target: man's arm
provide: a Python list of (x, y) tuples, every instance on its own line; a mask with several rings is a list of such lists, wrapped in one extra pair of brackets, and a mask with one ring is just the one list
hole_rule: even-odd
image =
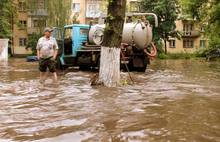
[(40, 57), (40, 50), (37, 49), (37, 58), (39, 61)]
[(37, 52), (37, 57), (39, 61), (40, 58), (40, 51), (39, 40), (38, 40), (36, 48)]
[(53, 58), (55, 61), (58, 53), (59, 46), (58, 48), (58, 45), (56, 39), (54, 39), (54, 51)]
[(53, 55), (53, 60), (57, 60), (56, 59), (58, 53), (58, 50), (56, 48)]

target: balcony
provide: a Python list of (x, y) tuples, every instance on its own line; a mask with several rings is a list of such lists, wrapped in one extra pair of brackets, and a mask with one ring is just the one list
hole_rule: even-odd
[(183, 33), (182, 37), (186, 37), (185, 38), (187, 37), (196, 38), (200, 36), (200, 32), (195, 30), (191, 30), (193, 31), (183, 31)]
[(48, 15), (47, 10), (45, 9), (37, 9), (35, 10), (29, 10), (28, 15), (31, 16), (40, 16), (47, 17)]

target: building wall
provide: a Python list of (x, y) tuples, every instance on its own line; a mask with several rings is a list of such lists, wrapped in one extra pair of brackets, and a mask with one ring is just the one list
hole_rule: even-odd
[[(27, 24), (28, 14), (27, 16), (27, 11), (22, 11), (18, 10), (17, 15), (18, 16), (16, 20), (15, 22), (14, 20), (13, 29), (13, 39), (12, 50), (12, 54), (29, 54), (32, 52), (29, 50), (27, 50), (25, 45), (23, 46), (22, 47), (19, 43), (19, 39), (22, 38), (26, 39), (26, 43), (27, 41), (28, 36), (27, 32), (27, 28), (23, 27), (22, 29), (19, 25), (19, 21), (26, 21), (26, 25)], [(18, 6), (19, 1), (20, 0), (16, 0), (15, 2)]]
[[(107, 4), (106, 0), (72, 0), (72, 4), (71, 9), (72, 7), (72, 13), (70, 17), (73, 18), (74, 15), (78, 15), (78, 21), (82, 24), (90, 24), (88, 23), (92, 20), (95, 23), (99, 22), (98, 21), (98, 17), (100, 17), (101, 13), (107, 13)], [(137, 5), (138, 0), (127, 0), (128, 6), (128, 11), (132, 11), (130, 10), (134, 9), (136, 10), (139, 9), (134, 7)], [(78, 4), (79, 4), (80, 9), (78, 11), (77, 7), (74, 11), (74, 7)], [(93, 10), (90, 9), (94, 9), (95, 10)], [(91, 11), (90, 11), (88, 10), (92, 10)]]
[[(205, 44), (205, 47), (202, 48), (206, 48), (207, 46), (207, 41), (203, 34), (199, 25), (194, 21), (185, 21), (180, 20), (176, 21), (176, 30), (180, 31), (184, 35), (184, 23), (192, 24), (193, 26), (192, 30), (189, 30), (189, 32), (192, 31), (192, 33), (194, 32), (196, 36), (193, 36), (193, 33), (192, 36), (183, 36), (179, 41), (177, 38), (170, 38), (170, 41), (167, 41), (167, 49), (168, 53), (193, 53), (198, 50), (201, 49), (201, 45), (200, 45), (201, 40), (204, 40)], [(184, 48), (184, 40), (192, 40), (193, 42), (193, 47), (191, 48)], [(169, 43), (173, 41), (171, 40), (175, 40), (175, 47), (171, 47)]]
[[(77, 16), (77, 20), (81, 23), (85, 23), (86, 19), (86, 12), (85, 14), (86, 10), (86, 0), (72, 0), (71, 10), (72, 10), (71, 18), (73, 18), (73, 16)], [(75, 11), (74, 11), (74, 7), (77, 7), (78, 7), (79, 4), (79, 10), (78, 8), (75, 9)]]

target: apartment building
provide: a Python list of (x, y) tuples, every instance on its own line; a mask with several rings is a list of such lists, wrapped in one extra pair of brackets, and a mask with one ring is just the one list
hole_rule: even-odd
[[(78, 21), (83, 24), (88, 24), (91, 20), (95, 23), (98, 23), (98, 19), (101, 15), (102, 14), (107, 13), (107, 1), (105, 0), (72, 0), (72, 13), (71, 18), (75, 17), (73, 16), (77, 17)], [(130, 12), (135, 12), (139, 11), (138, 0), (129, 0), (127, 1), (128, 5), (127, 11)]]
[(71, 9), (72, 7), (72, 13), (71, 18), (73, 18), (75, 16), (79, 22), (83, 24), (87, 23), (88, 24), (92, 19), (95, 22), (97, 22), (98, 17), (100, 17), (101, 13), (103, 13), (105, 10), (105, 5), (106, 5), (104, 0), (72, 0), (72, 4)]
[(28, 54), (32, 52), (28, 50), (26, 50), (27, 39), (28, 35), (27, 30), (27, 23), (28, 15), (26, 6), (25, 1), (22, 1), (16, 0), (15, 3), (17, 6), (17, 18), (13, 24), (13, 37), (11, 50), (12, 54), (16, 55), (19, 54)]
[[(35, 1), (29, 0), (30, 1), (24, 0), (15, 0), (15, 4), (17, 5), (17, 17), (14, 23), (13, 24), (13, 37), (12, 42), (11, 51), (13, 55), (23, 55), (30, 54), (32, 53), (31, 49), (27, 48), (28, 36), (32, 34), (34, 32), (36, 32), (40, 30), (39, 27), (46, 26), (46, 22), (45, 18), (47, 15), (47, 13), (45, 7), (45, 0), (39, 0)], [(27, 6), (27, 3), (32, 3), (31, 5), (36, 7)]]
[(182, 33), (182, 37), (181, 40), (175, 39), (177, 38), (170, 38), (168, 42), (167, 43), (168, 47), (167, 49), (168, 53), (192, 53), (199, 49), (204, 48), (206, 48), (208, 43), (207, 40), (204, 35), (204, 27), (203, 27), (200, 25), (194, 20), (180, 20), (176, 21), (176, 30), (180, 31)]

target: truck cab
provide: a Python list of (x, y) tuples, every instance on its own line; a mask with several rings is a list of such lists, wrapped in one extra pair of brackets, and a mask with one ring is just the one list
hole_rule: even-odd
[[(57, 33), (56, 35), (55, 33), (55, 38), (56, 38), (60, 47), (57, 61), (58, 63), (58, 68), (60, 69), (64, 69), (68, 67), (74, 66), (78, 66), (81, 68), (86, 68), (97, 67), (99, 61), (98, 60), (100, 53), (100, 46), (93, 45), (89, 45), (88, 42), (88, 34), (90, 26), (89, 25), (79, 24), (75, 24), (71, 25), (68, 25), (64, 26), (64, 28), (62, 38), (64, 40), (59, 40), (57, 37)], [(59, 29), (55, 29), (54, 32), (56, 33), (60, 30)], [(59, 44), (60, 42), (59, 41), (63, 42), (61, 43), (63, 44)]]

